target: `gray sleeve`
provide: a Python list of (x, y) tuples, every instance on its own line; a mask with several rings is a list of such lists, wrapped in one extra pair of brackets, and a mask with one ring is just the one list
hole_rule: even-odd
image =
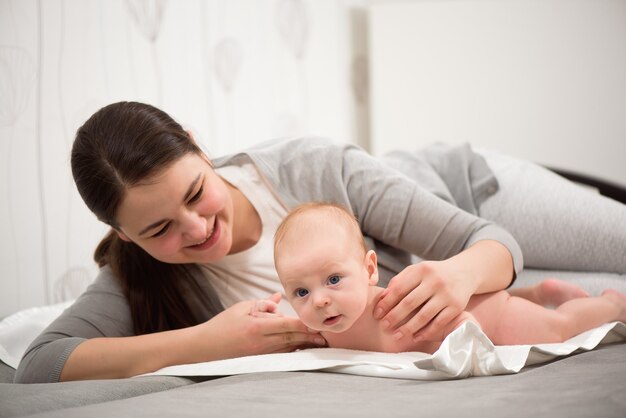
[(33, 341), (26, 351), (16, 371), (15, 383), (43, 383), (58, 382), (66, 361), (75, 348), (85, 340), (97, 337), (118, 337), (134, 335), (132, 320), (128, 303), (118, 282), (108, 267), (104, 267), (92, 285)]
[(351, 204), (356, 216), (360, 220), (364, 233), (389, 245), (406, 250), (422, 258), (437, 260), (445, 259), (457, 254), (480, 240), (490, 239), (500, 242), (508, 248), (513, 257), (516, 273), (520, 272), (523, 265), (521, 249), (513, 237), (508, 232), (496, 225), (459, 208), (439, 198), (422, 187), (415, 181), (392, 168), (382, 164), (368, 154), (355, 147), (346, 147), (343, 153), (343, 180), (346, 185)]
[(451, 257), (480, 240), (489, 239), (499, 241), (508, 248), (513, 258), (515, 270), (519, 274), (523, 266), (521, 249), (513, 237), (507, 231), (492, 223), (449, 203), (421, 186), (418, 181), (383, 163), (360, 148), (352, 145), (338, 144), (324, 138), (305, 138), (297, 140), (270, 144), (248, 155), (276, 188), (281, 197), (289, 207), (308, 201), (331, 201), (345, 205), (351, 209), (359, 221), (364, 234), (393, 247), (412, 253), (424, 259), (441, 260)]

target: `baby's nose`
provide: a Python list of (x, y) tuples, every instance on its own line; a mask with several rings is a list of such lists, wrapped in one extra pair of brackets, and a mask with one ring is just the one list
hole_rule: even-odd
[(315, 305), (319, 307), (324, 307), (330, 304), (331, 300), (325, 292), (318, 292), (315, 296), (314, 301)]

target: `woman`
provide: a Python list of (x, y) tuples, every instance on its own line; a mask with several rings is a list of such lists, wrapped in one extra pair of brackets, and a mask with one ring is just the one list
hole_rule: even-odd
[[(522, 269), (522, 250), (510, 233), (475, 214), (491, 200), (497, 198), (498, 182), (483, 158), (466, 147), (445, 150), (433, 149), (428, 154), (392, 154), (385, 164), (356, 147), (313, 138), (265, 143), (240, 154), (210, 161), (184, 129), (164, 112), (142, 103), (120, 102), (100, 109), (78, 130), (72, 151), (72, 171), (80, 195), (93, 213), (112, 228), (94, 253), (102, 271), (92, 286), (30, 345), (16, 373), (16, 382), (41, 382), (124, 377), (154, 371), (166, 366), (256, 354), (290, 351), (300, 347), (322, 345), (324, 340), (294, 317), (257, 318), (248, 314), (256, 300), (281, 290), (273, 265), (272, 242), (275, 229), (290, 208), (305, 201), (331, 201), (351, 208), (379, 258), (381, 276), (394, 277), (374, 313), (390, 331), (418, 340), (436, 333), (464, 309), (471, 295), (504, 289)], [(411, 254), (430, 261), (417, 262)], [(623, 206), (613, 212), (623, 215)]]

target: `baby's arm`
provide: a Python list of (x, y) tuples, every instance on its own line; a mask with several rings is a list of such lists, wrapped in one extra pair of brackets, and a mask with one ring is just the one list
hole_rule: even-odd
[(279, 309), (279, 305), (281, 298), (281, 293), (276, 293), (271, 295), (268, 299), (263, 299), (256, 301), (254, 305), (250, 308), (250, 315), (256, 317), (281, 316), (283, 316)]

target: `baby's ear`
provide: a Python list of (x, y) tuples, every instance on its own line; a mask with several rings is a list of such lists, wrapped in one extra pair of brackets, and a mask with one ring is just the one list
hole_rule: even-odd
[(377, 263), (377, 258), (376, 254), (373, 250), (369, 250), (365, 256), (365, 263), (369, 278), (368, 283), (369, 285), (374, 286), (377, 284), (379, 279)]

